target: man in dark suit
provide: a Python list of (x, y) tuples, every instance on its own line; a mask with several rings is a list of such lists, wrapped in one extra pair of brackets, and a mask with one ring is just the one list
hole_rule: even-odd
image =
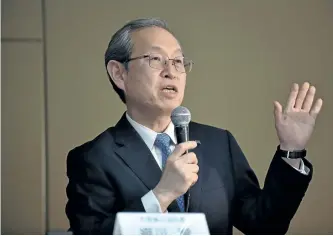
[[(275, 110), (274, 114), (277, 133), (280, 141), (274, 155), (262, 190), (254, 173), (230, 131), (192, 122), (189, 126), (191, 141), (178, 144), (170, 117), (171, 112), (182, 103), (184, 94), (187, 74), (191, 69), (193, 63), (185, 57), (179, 43), (163, 21), (156, 19), (139, 19), (128, 23), (112, 37), (105, 54), (105, 63), (112, 86), (128, 108), (118, 123), (113, 127), (109, 128), (92, 140), (70, 151), (67, 160), (67, 173), (69, 180), (67, 191), (68, 200), (66, 211), (72, 231), (76, 234), (112, 234), (116, 213), (121, 212), (200, 212), (205, 213), (211, 234), (232, 234), (233, 225), (246, 234), (283, 234), (287, 232), (290, 222), (297, 210), (307, 189), (312, 176), (312, 165), (305, 159), (306, 153), (305, 149), (314, 127), (316, 117), (322, 106), (321, 98), (314, 103), (315, 88), (306, 83), (300, 88), (294, 83), (284, 112), (279, 102), (274, 102)], [(187, 202), (188, 189), (191, 195)]]

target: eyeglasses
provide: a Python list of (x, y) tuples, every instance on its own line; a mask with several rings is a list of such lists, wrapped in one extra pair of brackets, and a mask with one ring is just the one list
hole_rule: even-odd
[(183, 73), (187, 73), (191, 71), (193, 63), (192, 61), (185, 57), (181, 56), (170, 59), (159, 54), (148, 54), (150, 55), (145, 55), (128, 59), (124, 62), (130, 62), (130, 61), (144, 58), (148, 58), (149, 60), (149, 65), (151, 68), (158, 69), (164, 69), (166, 66), (169, 60), (171, 60), (173, 65), (177, 71)]

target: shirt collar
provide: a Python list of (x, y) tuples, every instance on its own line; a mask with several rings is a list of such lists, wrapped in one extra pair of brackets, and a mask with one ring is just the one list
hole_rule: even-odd
[[(139, 134), (150, 150), (152, 150), (153, 149), (155, 140), (158, 133), (153, 130), (152, 130), (147, 127), (142, 125), (135, 121), (129, 116), (127, 112), (126, 113), (126, 117), (129, 122), (133, 127)], [(164, 132), (162, 133), (166, 133), (171, 139), (174, 145), (177, 144), (177, 140), (175, 134), (174, 124), (171, 121), (168, 126)]]

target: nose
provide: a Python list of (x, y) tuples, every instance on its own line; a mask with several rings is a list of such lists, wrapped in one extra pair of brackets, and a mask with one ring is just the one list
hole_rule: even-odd
[(173, 65), (173, 61), (169, 60), (167, 60), (164, 69), (162, 71), (162, 77), (164, 78), (175, 79), (176, 77), (176, 72), (177, 74), (175, 66)]

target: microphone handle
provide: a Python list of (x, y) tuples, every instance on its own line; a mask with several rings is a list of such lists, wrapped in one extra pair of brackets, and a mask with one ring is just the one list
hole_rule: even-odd
[[(189, 141), (189, 126), (187, 125), (183, 126), (177, 126), (175, 127), (175, 131), (177, 139), (177, 142), (180, 143)], [(186, 207), (185, 212), (187, 212), (189, 211), (190, 195), (190, 187), (187, 192), (188, 193), (184, 195), (186, 196), (187, 194), (186, 203)], [(186, 150), (186, 155), (188, 152), (188, 150)]]
[(189, 141), (189, 126), (187, 125), (183, 126), (176, 126), (175, 129), (176, 136), (178, 144), (179, 143), (185, 142)]

